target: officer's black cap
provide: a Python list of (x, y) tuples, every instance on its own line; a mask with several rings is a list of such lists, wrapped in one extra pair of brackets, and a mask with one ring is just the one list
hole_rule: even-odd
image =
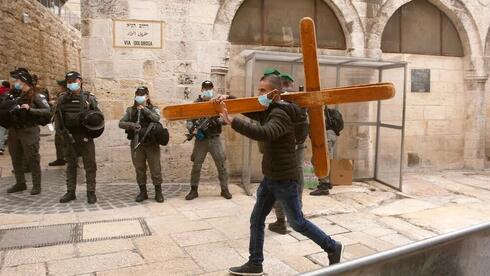
[(20, 68), (15, 69), (15, 70), (10, 72), (11, 77), (16, 78), (16, 75), (22, 72), (27, 73), (29, 73), (27, 69), (25, 68), (20, 67)]
[(137, 88), (135, 92), (135, 94), (140, 95), (148, 95), (149, 93), (149, 91), (147, 87), (145, 86), (141, 86)]
[(214, 86), (212, 82), (208, 80), (207, 80), (203, 82), (201, 86), (203, 89), (206, 88), (213, 88)]
[(25, 83), (30, 84), (28, 85), (33, 85), (33, 78), (28, 72), (20, 71), (22, 72), (18, 72), (15, 76), (15, 79), (19, 79)]
[(68, 81), (73, 81), (77, 79), (82, 79), (81, 75), (79, 75), (81, 74), (75, 71), (69, 71), (71, 72), (67, 72), (65, 76), (65, 80)]

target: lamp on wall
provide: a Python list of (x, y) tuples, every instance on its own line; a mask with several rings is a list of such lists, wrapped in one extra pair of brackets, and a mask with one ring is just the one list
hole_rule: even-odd
[(31, 19), (29, 15), (29, 14), (24, 11), (21, 14), (21, 18), (23, 23), (26, 24), (27, 24), (31, 23)]

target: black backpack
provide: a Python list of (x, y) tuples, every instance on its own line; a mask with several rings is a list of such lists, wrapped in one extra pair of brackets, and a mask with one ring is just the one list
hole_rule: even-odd
[(324, 111), (325, 115), (325, 119), (326, 129), (329, 130), (333, 130), (336, 134), (339, 137), (340, 133), (344, 128), (344, 121), (341, 113), (336, 109), (331, 109), (327, 107), (325, 107)]
[(278, 106), (284, 110), (291, 118), (294, 125), (295, 136), (296, 144), (303, 144), (309, 134), (309, 126), (307, 113), (305, 108), (300, 108), (297, 104), (289, 102), (281, 102)]

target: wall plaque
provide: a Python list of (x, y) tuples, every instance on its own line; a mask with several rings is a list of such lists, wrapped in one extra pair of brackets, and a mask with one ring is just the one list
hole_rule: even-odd
[(428, 93), (430, 92), (430, 69), (411, 69), (411, 92)]
[(163, 48), (163, 29), (164, 25), (163, 21), (130, 20), (113, 20), (113, 47), (118, 48), (138, 48), (159, 49)]

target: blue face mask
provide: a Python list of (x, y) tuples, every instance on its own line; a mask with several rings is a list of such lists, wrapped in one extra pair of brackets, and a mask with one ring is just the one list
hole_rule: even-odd
[(259, 103), (260, 103), (262, 106), (267, 107), (272, 103), (272, 99), (269, 99), (267, 96), (267, 94), (263, 94), (265, 95), (260, 95), (258, 98)]
[(144, 104), (146, 100), (146, 97), (144, 96), (136, 96), (135, 98), (135, 102), (140, 105)]
[(22, 83), (18, 82), (17, 81), (14, 85), (15, 89), (20, 90), (21, 90), (23, 86)]
[(207, 90), (203, 91), (203, 96), (208, 98), (212, 98), (214, 94), (214, 91), (212, 90)]
[(73, 92), (74, 91), (76, 91), (80, 89), (80, 87), (79, 83), (75, 82), (71, 83), (68, 83), (67, 86), (68, 89)]

